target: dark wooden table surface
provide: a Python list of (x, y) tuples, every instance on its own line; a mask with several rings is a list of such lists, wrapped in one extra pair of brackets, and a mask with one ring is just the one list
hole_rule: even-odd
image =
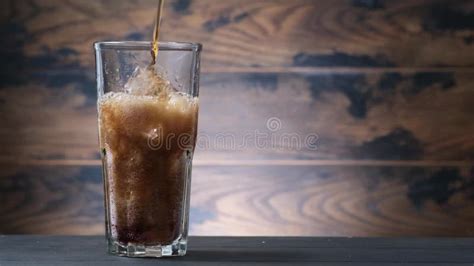
[(96, 236), (0, 236), (0, 265), (148, 265), (240, 265), (244, 264), (255, 265), (406, 265), (474, 265), (474, 239), (470, 238), (459, 239), (447, 238), (440, 239), (418, 238), (404, 239), (372, 238), (323, 238), (301, 237), (296, 238), (272, 237), (191, 237), (188, 254), (183, 258), (149, 259), (116, 257), (106, 254), (104, 237)]

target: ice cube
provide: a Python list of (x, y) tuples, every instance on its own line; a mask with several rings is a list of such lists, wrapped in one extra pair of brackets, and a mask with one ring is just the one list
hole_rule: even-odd
[(125, 92), (133, 95), (150, 96), (161, 96), (166, 97), (174, 89), (172, 89), (169, 81), (163, 77), (163, 75), (159, 74), (153, 66), (145, 68), (137, 68), (134, 73), (130, 78), (125, 85)]

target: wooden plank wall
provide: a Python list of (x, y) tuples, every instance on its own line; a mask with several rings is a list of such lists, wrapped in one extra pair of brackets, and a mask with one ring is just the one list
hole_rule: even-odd
[[(191, 222), (191, 233), (205, 235), (309, 235), (344, 236), (474, 236), (474, 5), (472, 1), (384, 0), (225, 0), (167, 0), (162, 34), (163, 40), (203, 42), (201, 90), (200, 137), (193, 172)], [(91, 44), (100, 40), (150, 40), (155, 4), (155, 0), (85, 1), (61, 0), (2, 1), (0, 9), (0, 233), (79, 234), (103, 234), (102, 188), (96, 129), (94, 61)], [(257, 133), (267, 134), (266, 143), (258, 146), (254, 138)], [(284, 136), (299, 136), (290, 146)]]

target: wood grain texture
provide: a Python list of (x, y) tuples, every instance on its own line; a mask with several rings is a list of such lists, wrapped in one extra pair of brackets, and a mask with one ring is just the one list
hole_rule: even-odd
[[(454, 72), (425, 72), (405, 73), (393, 72), (371, 73), (319, 73), (315, 74), (277, 73), (203, 74), (201, 81), (199, 135), (196, 160), (351, 160), (404, 160), (455, 161), (474, 162), (474, 125), (471, 120), (474, 115), (474, 85), (471, 72), (458, 71)], [(95, 94), (85, 91), (88, 81), (75, 82), (69, 81), (66, 86), (30, 85), (6, 88), (0, 92), (2, 127), (0, 131), (0, 144), (3, 148), (1, 159), (17, 163), (33, 160), (98, 160)]]
[(0, 223), (2, 233), (43, 234), (54, 233), (71, 234), (98, 233), (104, 230), (103, 190), (101, 180), (98, 175), (99, 168), (91, 170), (86, 168), (70, 167), (60, 167), (16, 169), (3, 166), (0, 180), (2, 193), (0, 193), (2, 214)]
[[(190, 229), (192, 235), (269, 235), (292, 236), (302, 235), (327, 236), (474, 236), (473, 168), (423, 167), (367, 167), (263, 166), (244, 167), (240, 166), (195, 166), (193, 170)], [(0, 200), (4, 203), (0, 207), (0, 233), (80, 234), (103, 234), (102, 186), (99, 167), (42, 167), (10, 169), (10, 175), (0, 177)]]
[[(256, 66), (369, 67), (444, 67), (449, 66), (474, 67), (474, 49), (472, 45), (474, 27), (472, 23), (474, 9), (472, 2), (460, 0), (452, 1), (423, 0), (411, 1), (321, 1), (307, 0), (285, 1), (278, 0), (186, 1), (177, 0), (167, 3), (163, 25), (163, 40), (173, 40), (203, 42), (205, 49), (203, 56), (203, 70), (216, 70), (231, 66), (251, 67)], [(23, 0), (2, 4), (3, 35), (7, 37), (7, 44), (17, 45), (23, 55), (40, 60), (51, 53), (69, 52), (71, 59), (76, 60), (83, 66), (93, 66), (92, 43), (99, 40), (150, 40), (156, 3), (152, 0), (122, 1), (55, 1)]]
[[(471, 251), (474, 245), (473, 239), (387, 239), (373, 238), (369, 239), (347, 238), (316, 238), (238, 237), (191, 237), (188, 252), (185, 257), (159, 260), (159, 265), (276, 265), (321, 265), (325, 266), (362, 265), (376, 265), (380, 266), (393, 265), (447, 265), (470, 265), (474, 257)], [(4, 244), (5, 249), (0, 250), (0, 263), (11, 265), (82, 265), (86, 264), (103, 265), (156, 265), (158, 260), (148, 259), (134, 259), (112, 256), (105, 254), (105, 240), (101, 237), (19, 236), (0, 236), (0, 244)]]
[[(402, 235), (473, 236), (473, 206), (474, 116), (474, 6), (472, 1), (406, 0), (393, 1), (247, 0), (169, 0), (166, 5), (162, 39), (203, 42), (201, 89), (200, 138), (195, 156), (191, 233), (195, 234), (290, 235)], [(21, 0), (1, 2), (0, 10), (0, 185), (0, 233), (98, 234), (103, 232), (102, 189), (97, 148), (95, 75), (92, 42), (103, 40), (150, 40), (156, 0), (117, 1)], [(257, 134), (265, 134), (264, 145), (257, 144)]]
[[(474, 113), (474, 89), (470, 73), (461, 72), (451, 73), (422, 73), (401, 74), (397, 72), (374, 74), (224, 74), (204, 76), (202, 82), (200, 128), (201, 137), (198, 146), (204, 146), (196, 154), (196, 159), (213, 158), (238, 159), (330, 159), (417, 160), (473, 160), (474, 129), (470, 122)], [(235, 143), (221, 140), (227, 136), (234, 137)], [(307, 136), (317, 136), (313, 144), (307, 141)], [(257, 143), (259, 134), (266, 134), (261, 143)], [(287, 136), (296, 136), (290, 142)], [(275, 128), (268, 122), (276, 122)], [(235, 127), (236, 120), (240, 126)]]
[[(203, 72), (208, 68), (226, 73), (205, 74), (202, 79), (201, 136), (209, 135), (209, 142), (216, 143), (218, 133), (232, 134), (240, 141), (247, 133), (265, 129), (266, 122), (273, 117), (280, 119), (283, 127), (278, 133), (298, 133), (302, 138), (309, 134), (318, 135), (317, 150), (285, 149), (284, 143), (274, 143), (276, 147), (258, 150), (247, 146), (230, 151), (226, 147), (215, 145), (197, 150), (197, 159), (317, 159), (450, 160), (473, 161), (473, 130), (470, 118), (473, 114), (472, 67), (473, 46), (468, 42), (472, 32), (472, 5), (464, 1), (415, 1), (339, 1), (328, 3), (324, 1), (284, 1), (268, 0), (247, 2), (173, 1), (167, 6), (165, 23), (163, 27), (165, 38), (190, 40), (194, 36), (208, 47), (203, 54)], [(95, 84), (91, 43), (101, 38), (146, 39), (151, 23), (154, 0), (129, 2), (115, 1), (74, 2), (70, 1), (12, 1), (3, 3), (1, 26), (2, 43), (0, 70), (0, 105), (2, 161), (98, 159), (96, 144)], [(407, 54), (397, 58), (384, 49), (395, 45), (394, 52)], [(419, 63), (407, 62), (424, 57)], [(423, 49), (432, 49), (424, 54)]]

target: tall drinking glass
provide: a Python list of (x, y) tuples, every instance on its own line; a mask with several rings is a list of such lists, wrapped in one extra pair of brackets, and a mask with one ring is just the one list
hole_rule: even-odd
[(99, 134), (100, 150), (102, 159), (106, 218), (106, 235), (109, 253), (123, 256), (140, 257), (182, 256), (186, 253), (187, 243), (192, 159), (195, 145), (197, 130), (199, 79), (200, 44), (167, 42), (159, 44), (159, 51), (156, 64), (151, 67), (151, 42), (99, 42), (94, 45), (96, 58)]

